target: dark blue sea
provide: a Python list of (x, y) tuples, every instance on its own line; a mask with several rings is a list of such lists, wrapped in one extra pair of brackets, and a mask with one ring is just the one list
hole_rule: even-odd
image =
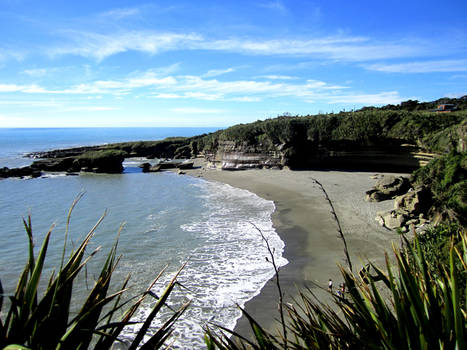
[[(57, 173), (34, 179), (0, 179), (0, 278), (6, 294), (12, 293), (27, 257), (27, 238), (21, 219), (31, 214), (33, 230), (37, 247), (48, 230), (52, 228), (52, 240), (50, 245), (45, 280), (59, 262), (63, 248), (67, 213), (74, 199), (84, 194), (72, 214), (69, 232), (70, 247), (86, 234), (106, 211), (105, 219), (97, 230), (91, 248), (102, 246), (101, 251), (93, 257), (86, 283), (77, 291), (77, 299), (82, 298), (90, 287), (97, 268), (114, 242), (120, 227), (119, 252), (123, 256), (113, 281), (117, 286), (131, 273), (131, 292), (136, 293), (146, 288), (159, 271), (169, 265), (162, 279), (155, 289), (156, 294), (182, 265), (188, 263), (178, 279), (187, 289), (177, 289), (169, 302), (174, 306), (192, 299), (191, 306), (177, 325), (175, 348), (204, 348), (202, 327), (207, 321), (233, 328), (241, 314), (236, 305), (242, 305), (259, 293), (264, 284), (274, 275), (273, 267), (264, 259), (268, 254), (264, 243), (251, 222), (261, 229), (275, 250), (280, 265), (287, 262), (282, 258), (283, 244), (272, 226), (271, 215), (275, 208), (273, 202), (265, 200), (250, 192), (219, 183), (167, 172), (155, 173), (141, 173), (137, 167), (142, 159), (128, 159), (124, 161), (125, 170), (124, 174), (83, 174), (75, 177)], [(0, 129), (0, 166), (17, 167), (29, 164), (32, 160), (22, 157), (28, 152), (117, 142), (162, 139), (169, 136), (192, 136), (214, 131), (218, 128), (92, 128)], [(144, 318), (151, 306), (147, 304), (136, 317), (140, 320)], [(126, 336), (131, 337), (138, 330), (137, 326), (126, 330)], [(155, 321), (154, 328), (163, 318)]]

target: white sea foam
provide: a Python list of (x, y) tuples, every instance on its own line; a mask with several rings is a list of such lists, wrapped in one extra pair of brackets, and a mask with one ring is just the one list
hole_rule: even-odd
[[(199, 186), (207, 208), (204, 215), (191, 222), (181, 225), (183, 230), (203, 239), (204, 243), (192, 252), (187, 264), (178, 279), (183, 288), (175, 289), (169, 303), (174, 308), (191, 299), (191, 305), (176, 325), (174, 347), (195, 349), (206, 348), (203, 342), (204, 326), (211, 322), (232, 329), (241, 315), (240, 307), (244, 307), (245, 303), (258, 294), (267, 281), (274, 276), (273, 265), (265, 259), (270, 259), (266, 244), (259, 231), (260, 230), (274, 252), (274, 257), (279, 267), (288, 263), (282, 256), (284, 245), (272, 226), (271, 215), (275, 208), (273, 202), (265, 200), (250, 192), (219, 183), (201, 181), (193, 186)], [(152, 326), (155, 330), (171, 313), (170, 309), (165, 311), (166, 315), (157, 319)], [(149, 314), (149, 307), (136, 317), (142, 319)], [(129, 335), (137, 331), (136, 327), (128, 330)], [(173, 277), (168, 275), (163, 282), (167, 283)], [(156, 294), (162, 290), (155, 290)]]

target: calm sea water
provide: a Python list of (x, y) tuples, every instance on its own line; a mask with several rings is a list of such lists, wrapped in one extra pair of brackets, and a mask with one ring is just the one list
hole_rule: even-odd
[[(282, 258), (283, 244), (274, 230), (271, 220), (274, 204), (251, 193), (222, 184), (167, 172), (143, 174), (137, 167), (141, 160), (129, 159), (124, 162), (125, 172), (117, 175), (89, 174), (74, 176), (52, 174), (36, 179), (0, 179), (0, 277), (6, 293), (13, 291), (18, 277), (27, 258), (27, 241), (21, 219), (30, 213), (37, 246), (53, 223), (53, 233), (48, 255), (47, 276), (59, 262), (63, 246), (66, 217), (72, 202), (81, 193), (85, 193), (72, 214), (69, 236), (71, 245), (83, 237), (105, 211), (108, 211), (92, 242), (92, 249), (102, 245), (102, 251), (94, 257), (88, 275), (88, 284), (90, 288), (98, 266), (105, 258), (105, 254), (115, 241), (119, 227), (123, 225), (119, 240), (119, 252), (123, 256), (113, 281), (117, 285), (130, 273), (132, 287), (130, 291), (135, 293), (144, 289), (164, 266), (168, 265), (167, 272), (155, 288), (157, 293), (183, 264), (188, 263), (178, 279), (186, 289), (177, 289), (169, 303), (175, 306), (192, 299), (191, 306), (177, 325), (175, 346), (181, 348), (204, 348), (202, 327), (210, 321), (233, 329), (240, 314), (236, 304), (243, 305), (257, 294), (275, 272), (265, 258), (268, 254), (260, 235), (251, 223), (261, 229), (275, 250), (280, 266), (287, 262)], [(216, 130), (204, 128), (145, 128), (105, 129), (0, 129), (0, 166), (20, 166), (30, 162), (21, 156), (27, 152), (76, 146), (139, 140), (154, 140), (172, 136), (191, 136)], [(136, 318), (142, 320), (149, 311), (150, 305), (145, 305)], [(76, 299), (84, 296), (87, 291), (83, 282)], [(165, 314), (152, 325), (156, 327), (171, 311), (165, 309)], [(136, 326), (125, 331), (129, 338), (138, 330)]]

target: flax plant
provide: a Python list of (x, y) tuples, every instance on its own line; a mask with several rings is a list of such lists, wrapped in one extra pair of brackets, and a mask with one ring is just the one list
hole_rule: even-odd
[[(334, 305), (327, 305), (317, 300), (310, 289), (301, 292), (299, 301), (294, 302), (298, 306), (288, 306), (289, 320), (286, 325), (289, 332), (288, 349), (467, 349), (467, 314), (465, 306), (467, 301), (467, 292), (465, 286), (459, 279), (467, 279), (467, 233), (463, 229), (457, 233), (459, 242), (456, 246), (452, 240), (449, 250), (449, 262), (443, 265), (433, 261), (427, 261), (417, 236), (402, 249), (394, 249), (395, 262), (391, 264), (386, 254), (386, 272), (373, 265), (376, 274), (362, 278), (343, 268), (340, 269), (348, 290), (344, 297), (334, 296)], [(221, 335), (207, 329), (206, 342), (208, 349), (282, 349), (281, 334), (273, 335), (260, 326), (252, 317), (244, 312), (250, 323), (253, 330), (253, 338), (247, 338), (232, 331), (221, 329)]]
[[(28, 220), (23, 220), (29, 243), (29, 259), (20, 277), (14, 294), (8, 296), (10, 301), (8, 310), (2, 313), (5, 317), (0, 320), (0, 349), (30, 349), (39, 350), (86, 349), (90, 348), (102, 350), (111, 348), (112, 344), (120, 341), (119, 337), (125, 326), (136, 323), (131, 319), (148, 295), (156, 299), (151, 311), (135, 338), (129, 345), (129, 349), (160, 349), (171, 334), (173, 325), (189, 304), (184, 305), (179, 309), (174, 311), (172, 316), (153, 334), (143, 343), (143, 338), (146, 334), (150, 325), (166, 302), (175, 285), (178, 272), (158, 298), (151, 290), (163, 272), (156, 277), (147, 290), (140, 295), (123, 301), (122, 296), (127, 290), (129, 276), (120, 288), (115, 288), (111, 283), (111, 278), (120, 258), (117, 254), (118, 239), (110, 250), (97, 279), (77, 313), (72, 315), (70, 308), (74, 289), (83, 287), (75, 284), (76, 279), (99, 249), (86, 256), (86, 249), (103, 217), (97, 223), (84, 238), (76, 249), (71, 252), (68, 259), (64, 260), (66, 245), (64, 245), (61, 265), (56, 273), (52, 273), (43, 294), (39, 296), (39, 288), (51, 233), (51, 229), (46, 235), (37, 256), (34, 256), (31, 219), (29, 215)], [(3, 309), (5, 295), (0, 281), (0, 312)], [(71, 209), (67, 221), (67, 228), (71, 213)]]

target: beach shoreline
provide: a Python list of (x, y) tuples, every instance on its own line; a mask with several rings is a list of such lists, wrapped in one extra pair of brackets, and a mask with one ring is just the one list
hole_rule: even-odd
[[(285, 303), (295, 304), (299, 298), (299, 291), (308, 288), (322, 301), (326, 302), (331, 299), (326, 290), (328, 281), (332, 279), (336, 288), (342, 280), (338, 265), (348, 268), (344, 250), (344, 244), (337, 230), (337, 224), (331, 212), (331, 208), (322, 190), (313, 180), (318, 180), (323, 186), (333, 204), (345, 237), (354, 272), (358, 272), (364, 263), (370, 260), (380, 266), (384, 266), (384, 252), (390, 252), (393, 243), (398, 245), (401, 237), (395, 232), (382, 227), (374, 220), (377, 211), (393, 209), (393, 200), (374, 203), (364, 201), (365, 191), (371, 189), (380, 175), (407, 175), (409, 174), (341, 171), (321, 171), (309, 170), (301, 171), (262, 169), (256, 169), (236, 171), (225, 171), (208, 167), (204, 160), (197, 158), (194, 169), (184, 170), (187, 175), (223, 183), (252, 192), (262, 198), (273, 201), (276, 208), (272, 216), (273, 226), (285, 245), (283, 256), (290, 262), (281, 268), (279, 276)], [(257, 320), (260, 325), (273, 332), (280, 327), (278, 307), (279, 296), (275, 278), (267, 282), (259, 294), (245, 304), (245, 310)], [(237, 323), (235, 330), (246, 337), (252, 333), (247, 319), (243, 317)]]

